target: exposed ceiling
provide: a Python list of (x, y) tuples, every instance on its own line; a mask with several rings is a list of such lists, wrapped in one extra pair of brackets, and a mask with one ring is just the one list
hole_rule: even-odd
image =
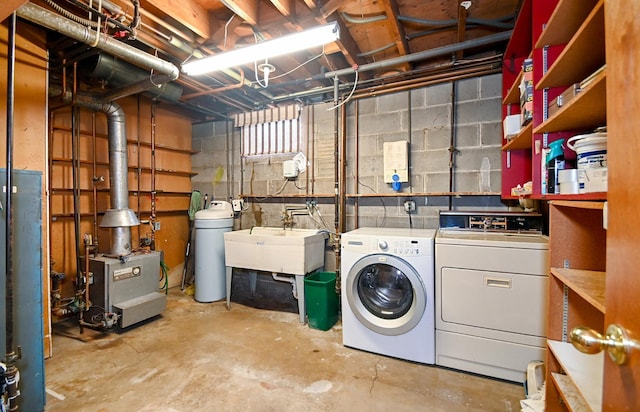
[[(356, 94), (372, 93), (392, 87), (411, 87), (419, 82), (438, 81), (454, 76), (468, 76), (499, 69), (501, 54), (504, 50), (522, 0), (479, 0), (465, 1), (421, 0), (139, 0), (140, 23), (135, 32), (135, 40), (126, 32), (136, 14), (134, 6), (137, 0), (33, 0), (37, 4), (52, 10), (53, 2), (60, 8), (87, 19), (90, 13), (87, 6), (97, 7), (101, 3), (104, 16), (120, 22), (122, 27), (102, 23), (102, 31), (179, 66), (184, 62), (337, 20), (341, 28), (339, 41), (327, 46), (269, 60), (276, 68), (266, 88), (259, 85), (260, 72), (255, 69), (260, 62), (214, 74), (190, 77), (183, 74), (175, 81), (182, 89), (178, 95), (178, 104), (191, 111), (197, 117), (214, 119), (223, 118), (230, 113), (253, 110), (295, 99), (304, 103), (334, 98), (334, 79), (337, 75), (340, 94), (343, 98), (354, 89)], [(52, 33), (50, 39), (52, 78), (61, 78), (61, 68), (95, 53), (91, 47)], [(10, 7), (18, 8), (25, 1), (6, 0), (1, 13)], [(109, 81), (101, 81), (100, 88), (110, 87)], [(119, 8), (124, 14), (119, 16), (113, 11)], [(91, 84), (85, 76), (82, 81)], [(119, 7), (109, 7), (110, 2)]]

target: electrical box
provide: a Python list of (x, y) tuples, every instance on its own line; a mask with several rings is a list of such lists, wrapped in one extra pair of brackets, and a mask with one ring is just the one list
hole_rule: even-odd
[[(389, 142), (384, 142), (383, 147), (384, 183), (402, 182), (408, 182), (408, 161), (409, 145), (408, 141), (404, 140), (403, 141)], [(396, 179), (394, 179), (394, 175), (398, 175)]]
[(293, 160), (287, 160), (283, 162), (283, 176), (286, 178), (296, 178), (298, 175), (298, 164)]

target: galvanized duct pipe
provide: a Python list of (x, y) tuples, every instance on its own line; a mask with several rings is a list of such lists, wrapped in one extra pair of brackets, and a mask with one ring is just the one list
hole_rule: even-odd
[(130, 227), (140, 224), (134, 213), (129, 207), (128, 198), (128, 182), (127, 178), (128, 166), (125, 112), (121, 106), (114, 102), (104, 103), (96, 101), (92, 98), (79, 95), (76, 99), (76, 104), (97, 111), (104, 112), (108, 120), (108, 135), (110, 178), (110, 199), (111, 213), (117, 214), (115, 223), (110, 221), (109, 210), (104, 216), (101, 227), (112, 227), (110, 255), (121, 256), (131, 254), (131, 232)]
[(106, 52), (119, 57), (133, 64), (153, 70), (157, 74), (168, 76), (169, 80), (176, 80), (179, 76), (179, 69), (171, 63), (144, 52), (134, 47), (103, 34), (93, 31), (86, 27), (31, 3), (26, 3), (16, 11), (18, 16), (32, 22), (52, 30), (89, 45), (95, 44), (95, 47)]

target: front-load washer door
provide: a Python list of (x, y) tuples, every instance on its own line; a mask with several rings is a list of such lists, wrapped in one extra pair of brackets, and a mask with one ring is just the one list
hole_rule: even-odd
[(346, 276), (345, 288), (346, 296), (350, 309), (359, 321), (369, 329), (377, 333), (387, 335), (401, 335), (408, 332), (416, 326), (423, 316), (427, 301), (426, 291), (423, 282), (415, 269), (404, 260), (391, 255), (381, 254), (372, 254), (364, 257), (357, 261)]

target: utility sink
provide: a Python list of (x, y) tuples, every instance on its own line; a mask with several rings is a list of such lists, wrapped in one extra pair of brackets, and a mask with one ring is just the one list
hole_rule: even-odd
[(225, 258), (225, 266), (230, 267), (241, 268), (287, 274), (304, 275), (322, 267), (324, 263), (324, 257), (326, 233), (311, 229), (287, 229), (272, 227), (253, 227), (255, 228), (228, 232), (224, 232)]

